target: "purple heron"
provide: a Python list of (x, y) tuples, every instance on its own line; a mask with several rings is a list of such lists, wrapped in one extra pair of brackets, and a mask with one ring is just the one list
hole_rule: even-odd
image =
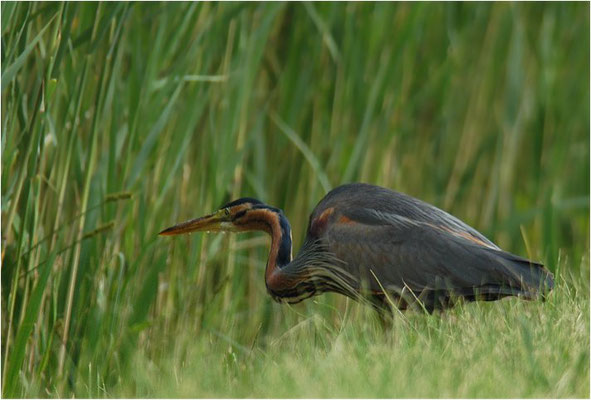
[(358, 300), (367, 298), (376, 309), (386, 309), (393, 305), (403, 310), (413, 304), (420, 304), (429, 312), (453, 305), (456, 299), (477, 300), (495, 300), (508, 296), (517, 296), (524, 299), (543, 298), (554, 286), (553, 275), (541, 264), (504, 251), (480, 233), (457, 218), (431, 205), (405, 194), (374, 185), (357, 183), (342, 185), (329, 192), (319, 203), (311, 214), (305, 240), (297, 256), (292, 258), (292, 239), (290, 225), (283, 211), (252, 198), (242, 198), (226, 204), (213, 214), (178, 224), (162, 231), (159, 235), (175, 235), (199, 231), (263, 231), (271, 235), (271, 247), (265, 273), (267, 291), (276, 301), (294, 303), (325, 292), (336, 292)]

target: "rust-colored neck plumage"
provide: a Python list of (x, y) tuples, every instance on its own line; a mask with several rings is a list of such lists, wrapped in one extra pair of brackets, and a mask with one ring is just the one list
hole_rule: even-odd
[(292, 249), (291, 230), (290, 225), (287, 219), (280, 210), (275, 208), (264, 205), (257, 205), (251, 209), (242, 217), (238, 223), (241, 228), (245, 230), (261, 230), (267, 232), (271, 237), (272, 242), (265, 273), (265, 279), (267, 286), (270, 290), (277, 285), (282, 278), (281, 268), (290, 263), (292, 259)]

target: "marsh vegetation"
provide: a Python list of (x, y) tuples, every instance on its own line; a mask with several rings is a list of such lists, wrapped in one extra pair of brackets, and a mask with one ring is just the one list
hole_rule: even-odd
[[(5, 397), (336, 397), (589, 397), (589, 3), (388, 4), (94, 3), (2, 3), (2, 392)], [(514, 300), (461, 305), (443, 314), (408, 313), (396, 316), (386, 330), (371, 309), (329, 293), (294, 306), (276, 305), (266, 293), (263, 274), (270, 240), (261, 234), (233, 236), (196, 234), (171, 240), (156, 234), (174, 223), (208, 213), (232, 198), (251, 196), (283, 209), (291, 222), (296, 250), (304, 237), (310, 211), (330, 188), (351, 181), (370, 182), (411, 194), (460, 217), (508, 251), (543, 262), (556, 276), (556, 289), (545, 303)]]

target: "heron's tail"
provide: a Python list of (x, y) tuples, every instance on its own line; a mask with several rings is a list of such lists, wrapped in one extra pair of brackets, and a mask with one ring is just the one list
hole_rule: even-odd
[(540, 297), (544, 299), (554, 287), (554, 277), (552, 273), (545, 268), (543, 264), (526, 259), (507, 252), (499, 251), (498, 254), (501, 257), (502, 263), (505, 267), (508, 274), (510, 289), (517, 290), (517, 294), (527, 298), (534, 299)]

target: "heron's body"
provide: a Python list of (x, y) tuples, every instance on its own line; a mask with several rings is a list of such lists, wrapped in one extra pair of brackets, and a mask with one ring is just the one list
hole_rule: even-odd
[(311, 214), (305, 241), (297, 256), (293, 260), (290, 224), (282, 211), (253, 199), (240, 199), (224, 206), (216, 214), (179, 224), (160, 233), (167, 235), (202, 230), (228, 230), (237, 231), (260, 230), (270, 233), (272, 240), (265, 276), (268, 291), (275, 300), (293, 303), (327, 291), (337, 292), (356, 299), (366, 298), (379, 308), (393, 303), (402, 309), (419, 300), (428, 311), (453, 304), (453, 299), (460, 297), (470, 300), (493, 300), (513, 295), (532, 300), (553, 288), (553, 276), (542, 265), (503, 251), (477, 231), (453, 216), (431, 205), (404, 194), (380, 187), (366, 184), (349, 184), (335, 188), (322, 199)]

